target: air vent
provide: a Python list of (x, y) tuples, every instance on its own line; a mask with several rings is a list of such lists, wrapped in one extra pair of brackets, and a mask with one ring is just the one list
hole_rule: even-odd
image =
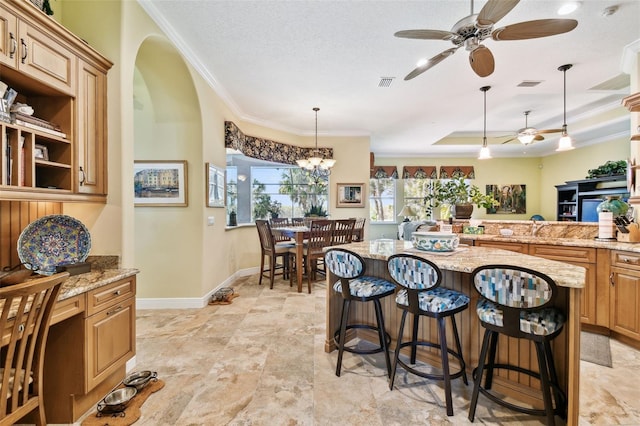
[(543, 82), (541, 81), (535, 81), (525, 80), (518, 84), (517, 87), (534, 87)]
[(378, 87), (390, 87), (394, 79), (394, 77), (381, 77), (379, 82)]

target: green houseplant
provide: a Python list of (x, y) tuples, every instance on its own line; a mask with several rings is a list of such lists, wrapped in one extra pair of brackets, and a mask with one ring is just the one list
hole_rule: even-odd
[(490, 195), (483, 194), (477, 186), (468, 184), (462, 176), (445, 181), (437, 180), (433, 182), (432, 190), (424, 199), (425, 206), (430, 216), (433, 212), (432, 208), (441, 207), (441, 219), (447, 219), (451, 214), (451, 207), (455, 206), (457, 219), (466, 219), (470, 218), (474, 206), (481, 208), (490, 208), (497, 205), (497, 201)]
[(304, 214), (305, 217), (326, 217), (328, 213), (324, 209), (322, 205), (311, 204), (310, 208)]

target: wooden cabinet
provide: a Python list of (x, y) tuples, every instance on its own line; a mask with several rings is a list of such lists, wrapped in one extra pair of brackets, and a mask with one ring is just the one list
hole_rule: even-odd
[(85, 201), (106, 202), (107, 188), (107, 120), (106, 116), (107, 72), (113, 64), (27, 1), (14, 2), (0, 0), (0, 80), (18, 93), (16, 101), (33, 107), (33, 116), (58, 126), (54, 131), (40, 126), (8, 119), (0, 123), (1, 138), (0, 171), (0, 199), (39, 201)]
[(617, 251), (611, 251), (610, 286), (610, 329), (615, 332), (640, 342), (640, 254), (636, 253)]
[(531, 244), (529, 254), (536, 256), (568, 263), (585, 268), (585, 286), (581, 291), (580, 313), (581, 323), (596, 325), (597, 321), (598, 302), (597, 295), (597, 255), (604, 256), (608, 255), (606, 250), (599, 253), (595, 248), (573, 247)]
[(576, 221), (578, 216), (578, 186), (575, 184), (565, 184), (563, 185), (556, 185), (557, 193), (557, 221)]
[(619, 176), (610, 176), (598, 178), (566, 182), (565, 184), (556, 186), (557, 192), (557, 221), (564, 221), (598, 222), (597, 214), (594, 209), (602, 200), (604, 196), (615, 195), (625, 197), (629, 197), (629, 192), (627, 188), (626, 177), (619, 174)]
[[(45, 403), (47, 420), (52, 423), (72, 423), (93, 406), (123, 379), (125, 372), (126, 362), (135, 355), (135, 298), (136, 278), (132, 276), (92, 290), (82, 295), (85, 307), (84, 311), (52, 326), (49, 335), (45, 360)], [(69, 312), (72, 306), (64, 310)]]

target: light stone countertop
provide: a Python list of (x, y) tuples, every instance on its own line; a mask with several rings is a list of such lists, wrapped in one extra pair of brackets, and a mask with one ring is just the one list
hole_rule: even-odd
[(127, 269), (100, 269), (81, 274), (70, 276), (62, 285), (58, 300), (64, 300), (89, 291), (96, 288), (107, 285), (122, 279), (138, 274), (140, 270), (133, 268)]
[(442, 253), (421, 251), (413, 248), (411, 242), (388, 239), (379, 239), (338, 246), (352, 251), (365, 258), (386, 261), (389, 256), (398, 253), (410, 253), (432, 261), (443, 270), (471, 273), (477, 267), (490, 264), (505, 264), (518, 265), (545, 273), (556, 282), (557, 286), (573, 288), (583, 288), (585, 284), (585, 268), (566, 263), (518, 253), (512, 251), (490, 248), (461, 245), (456, 251)]
[(589, 239), (585, 238), (558, 238), (542, 236), (514, 235), (509, 236), (482, 234), (483, 235), (467, 234), (458, 234), (460, 239), (479, 241), (489, 241), (519, 243), (540, 244), (562, 246), (599, 248), (636, 252), (640, 252), (640, 243), (632, 243), (613, 241), (604, 241), (593, 238)]

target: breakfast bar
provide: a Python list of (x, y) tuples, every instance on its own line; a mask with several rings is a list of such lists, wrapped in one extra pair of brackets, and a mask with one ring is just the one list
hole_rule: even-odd
[[(367, 275), (390, 279), (386, 263), (389, 256), (398, 253), (411, 253), (432, 261), (444, 272), (442, 286), (462, 292), (471, 298), (470, 308), (455, 315), (462, 343), (463, 354), (469, 374), (478, 363), (483, 330), (474, 311), (478, 296), (471, 281), (471, 272), (477, 267), (490, 264), (506, 264), (523, 266), (546, 274), (556, 282), (560, 291), (554, 305), (565, 313), (567, 320), (562, 332), (552, 343), (553, 352), (558, 373), (560, 386), (567, 395), (567, 425), (578, 424), (580, 343), (580, 293), (585, 283), (585, 269), (579, 266), (500, 249), (461, 245), (452, 252), (428, 252), (415, 249), (410, 242), (382, 239), (348, 244), (339, 247), (353, 251), (365, 259)], [(541, 397), (537, 382), (526, 375), (505, 371), (494, 377), (494, 388), (505, 395), (536, 406), (541, 406)], [(535, 349), (528, 343), (500, 336), (499, 362), (509, 362), (537, 371)], [(335, 349), (333, 334), (340, 323), (341, 297), (331, 288), (335, 278), (329, 274), (327, 278), (327, 298), (325, 351), (329, 352)], [(381, 301), (387, 330), (393, 339), (390, 347), (394, 349), (401, 312), (396, 308), (394, 298), (387, 298)], [(375, 320), (373, 309), (365, 304), (357, 304), (352, 310), (353, 319), (361, 323), (374, 324)], [(439, 354), (430, 350), (418, 351), (419, 358), (435, 365), (440, 365)], [(421, 330), (423, 340), (437, 341), (437, 331), (434, 325), (427, 323)], [(378, 337), (372, 333), (359, 331), (358, 337), (375, 342)]]

